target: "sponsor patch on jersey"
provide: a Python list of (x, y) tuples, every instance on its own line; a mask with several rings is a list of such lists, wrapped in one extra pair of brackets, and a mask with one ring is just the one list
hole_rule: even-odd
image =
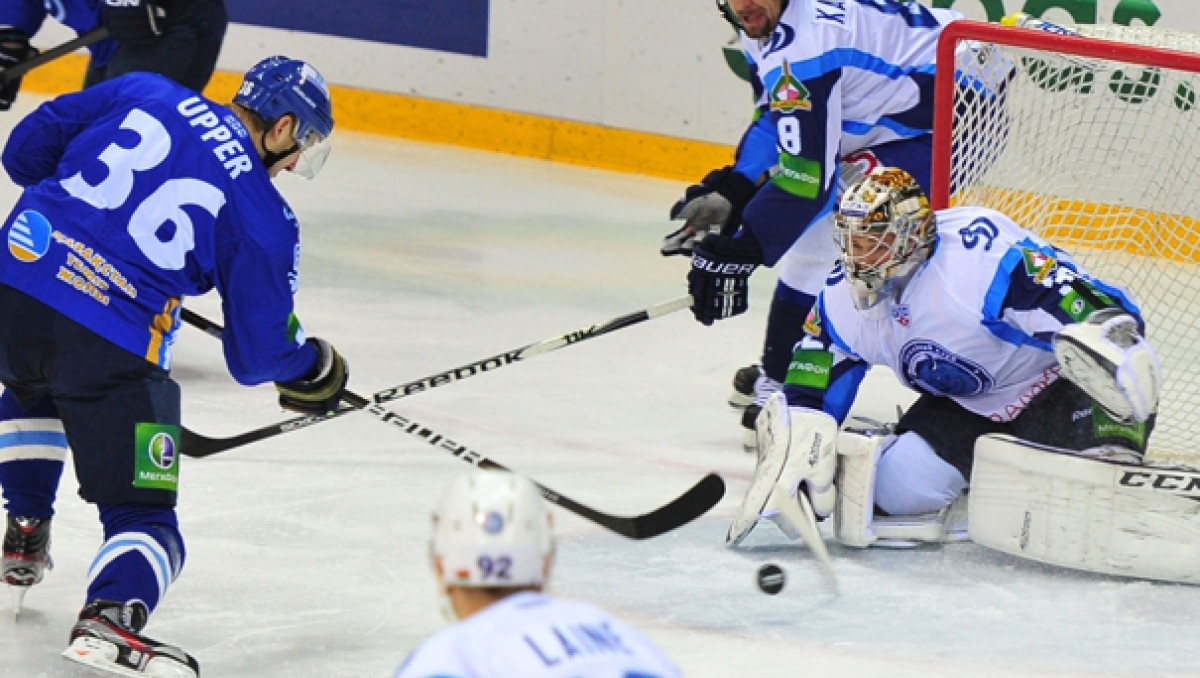
[(1093, 405), (1092, 412), (1093, 432), (1097, 439), (1108, 439), (1117, 438), (1130, 442), (1136, 449), (1143, 450), (1146, 442), (1146, 424), (1142, 422), (1127, 423), (1116, 420), (1098, 405)]
[(1035, 283), (1041, 285), (1047, 278), (1057, 267), (1057, 260), (1040, 251), (1031, 249), (1023, 249), (1022, 254), (1026, 271)]
[[(1095, 311), (1096, 307), (1072, 288), (1063, 297), (1058, 306), (1076, 322), (1082, 322)], [(1109, 304), (1115, 305), (1110, 297), (1094, 287), (1084, 282), (1082, 284), (1092, 292), (1096, 297)]]
[(917, 340), (906, 343), (901, 350), (899, 362), (904, 381), (926, 393), (942, 396), (972, 396), (990, 391), (994, 385), (994, 379), (984, 367), (929, 340)]
[(787, 374), (785, 378), (785, 384), (821, 389), (826, 389), (829, 384), (833, 356), (829, 351), (800, 349), (795, 352), (789, 365)]
[(46, 254), (52, 241), (53, 228), (48, 220), (39, 212), (32, 210), (26, 210), (19, 213), (10, 226), (7, 238), (8, 248), (11, 254), (18, 260), (24, 262), (33, 262), (38, 260)]
[(808, 111), (812, 110), (811, 94), (807, 87), (791, 73), (789, 63), (784, 61), (782, 65), (782, 73), (771, 89), (769, 106), (770, 110), (785, 113), (792, 113), (796, 111)]
[(138, 423), (135, 430), (135, 457), (133, 485), (139, 488), (169, 490), (173, 492), (178, 490), (179, 460), (179, 426), (153, 423)]
[(909, 307), (904, 304), (897, 304), (891, 310), (891, 316), (896, 322), (902, 326), (907, 327), (911, 324), (911, 312)]

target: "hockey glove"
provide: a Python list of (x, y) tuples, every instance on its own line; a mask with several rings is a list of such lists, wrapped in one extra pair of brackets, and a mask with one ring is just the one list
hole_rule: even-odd
[(734, 171), (732, 166), (727, 166), (708, 173), (700, 183), (687, 188), (683, 197), (675, 203), (670, 212), (671, 220), (685, 220), (683, 226), (665, 237), (660, 251), (663, 256), (680, 255), (690, 255), (695, 244), (709, 234), (726, 230), (733, 231), (740, 223), (742, 210), (756, 192), (757, 186), (742, 174)]
[(108, 29), (110, 37), (120, 42), (131, 43), (152, 40), (162, 35), (165, 26), (166, 10), (155, 0), (104, 0), (102, 6), (102, 22)]
[(1157, 356), (1150, 345), (1138, 332), (1138, 321), (1120, 308), (1105, 308), (1094, 312), (1082, 322), (1066, 326), (1056, 334), (1053, 340), (1053, 351), (1061, 366), (1062, 375), (1081, 388), (1115, 418), (1123, 422), (1143, 422), (1156, 412), (1162, 380), (1161, 369)]
[[(28, 34), (19, 29), (4, 26), (0, 31), (0, 69), (7, 69), (35, 55), (38, 51), (30, 46)], [(6, 111), (10, 109), (19, 91), (22, 78), (15, 78), (0, 85), (0, 111)]]
[(315, 347), (318, 353), (317, 365), (307, 378), (286, 382), (276, 382), (276, 387), (279, 393), (279, 405), (285, 409), (303, 414), (320, 415), (336, 410), (340, 402), (342, 392), (348, 380), (349, 369), (347, 361), (326, 341), (316, 338), (311, 338), (307, 341)]
[(688, 288), (693, 300), (692, 311), (697, 321), (710, 326), (714, 321), (744, 313), (748, 307), (748, 279), (762, 261), (762, 253), (757, 241), (749, 232), (744, 232), (742, 237), (737, 238), (710, 234), (694, 247), (691, 268), (688, 274)]

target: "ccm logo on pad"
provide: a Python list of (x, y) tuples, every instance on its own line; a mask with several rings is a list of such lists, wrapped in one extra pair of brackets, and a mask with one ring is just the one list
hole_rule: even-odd
[(1155, 471), (1125, 471), (1118, 481), (1121, 486), (1152, 489), (1168, 492), (1200, 501), (1200, 475), (1175, 472)]

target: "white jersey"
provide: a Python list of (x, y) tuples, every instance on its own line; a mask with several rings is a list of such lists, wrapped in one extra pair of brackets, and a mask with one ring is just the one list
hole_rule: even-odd
[(396, 678), (581, 678), (677, 678), (683, 675), (669, 658), (643, 634), (597, 607), (586, 603), (556, 599), (535, 593), (519, 593), (504, 599), (431, 637), (416, 649), (396, 673)]
[(789, 397), (789, 404), (823, 408), (843, 419), (867, 365), (887, 365), (909, 387), (926, 394), (950, 397), (966, 409), (996, 421), (1010, 421), (1022, 412), (1031, 399), (1060, 376), (1050, 339), (1065, 325), (1083, 319), (1095, 309), (1070, 283), (1077, 278), (1098, 297), (1117, 302), (1137, 316), (1137, 308), (1124, 291), (1089, 277), (1064, 253), (999, 212), (976, 206), (937, 211), (938, 239), (932, 256), (910, 281), (897, 303), (884, 302), (864, 313), (854, 306), (847, 277), (836, 268), (804, 326), (810, 336), (802, 340), (797, 362), (804, 364), (803, 350), (814, 349), (813, 359), (828, 350), (833, 362), (806, 369), (811, 375), (822, 371), (828, 379), (823, 383), (789, 374), (788, 383), (803, 382)]
[(759, 239), (766, 265), (774, 265), (808, 226), (833, 211), (839, 161), (858, 151), (905, 140), (918, 145), (901, 155), (917, 155), (906, 162), (895, 156), (888, 161), (920, 177), (928, 172), (928, 146), (918, 143), (930, 138), (933, 122), (936, 43), (945, 24), (962, 16), (959, 12), (892, 0), (789, 0), (772, 35), (758, 40), (740, 32), (743, 50), (754, 75), (752, 79), (758, 114), (740, 142), (734, 169), (754, 182), (770, 170), (770, 184), (798, 199), (782, 208), (789, 218), (774, 214), (745, 214), (744, 224)]

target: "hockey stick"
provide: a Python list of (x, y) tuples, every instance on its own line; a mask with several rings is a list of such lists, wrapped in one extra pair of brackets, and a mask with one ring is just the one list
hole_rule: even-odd
[[(661, 507), (648, 513), (630, 517), (608, 514), (583, 505), (535, 481), (543, 497), (548, 501), (630, 539), (648, 539), (677, 528), (701, 516), (718, 503), (725, 493), (725, 481), (718, 475), (711, 472), (683, 494)], [(472, 465), (487, 469), (510, 470), (479, 453), (455, 442), (419, 423), (395, 413), (370, 400), (345, 390), (342, 396), (354, 409), (348, 411), (363, 410), (392, 425)], [(220, 338), (222, 328), (218, 324), (191, 313), (196, 318), (195, 322), (203, 322), (207, 334)], [(184, 454), (188, 454), (189, 432), (185, 430), (182, 448)]]
[[(684, 296), (556, 337), (508, 351), (461, 366), (371, 394), (367, 399), (376, 404), (388, 402), (508, 365), (530, 357), (546, 353), (689, 307), (691, 303), (691, 296)], [(184, 430), (184, 454), (195, 457), (207, 456), (310, 426), (353, 412), (356, 408), (343, 408), (327, 414), (298, 417), (269, 425), (227, 438), (212, 438)], [(185, 308), (181, 310), (183, 320), (213, 337), (221, 338), (222, 328), (218, 324)]]
[[(585, 506), (535, 481), (542, 495), (546, 500), (623, 536), (636, 540), (652, 538), (679, 527), (701, 516), (718, 503), (725, 493), (725, 482), (716, 473), (709, 473), (686, 492), (665, 505), (648, 513), (630, 517), (608, 514)], [(381, 420), (440, 449), (447, 451), (465, 462), (484, 469), (510, 470), (477, 452), (446, 438), (421, 424), (347, 391), (342, 396), (352, 405), (369, 413)]]
[(21, 77), (30, 70), (41, 66), (60, 57), (105, 39), (109, 36), (107, 27), (100, 26), (69, 41), (40, 53), (32, 57), (0, 71), (0, 85), (6, 84), (11, 80)]

